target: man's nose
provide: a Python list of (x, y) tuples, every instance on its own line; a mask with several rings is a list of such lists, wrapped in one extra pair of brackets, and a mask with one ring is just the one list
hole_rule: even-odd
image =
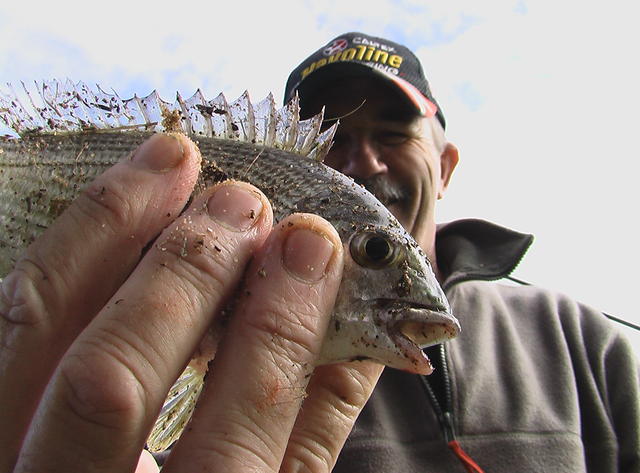
[(354, 178), (366, 179), (375, 175), (385, 173), (389, 170), (383, 160), (379, 148), (370, 140), (365, 138), (361, 138), (352, 141), (349, 147), (342, 171), (345, 174)]

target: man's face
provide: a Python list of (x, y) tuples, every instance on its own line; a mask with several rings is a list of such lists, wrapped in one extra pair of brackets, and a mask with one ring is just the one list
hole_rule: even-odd
[(329, 124), (335, 123), (330, 119), (339, 118), (340, 122), (334, 141), (325, 163), (362, 183), (383, 202), (429, 255), (433, 256), (435, 229), (434, 203), (444, 192), (453, 168), (447, 155), (443, 131), (435, 119), (420, 117), (399, 98), (395, 92), (377, 80), (364, 80), (360, 78), (335, 82), (315, 95), (309, 109), (317, 112), (322, 105), (326, 105), (325, 118)]

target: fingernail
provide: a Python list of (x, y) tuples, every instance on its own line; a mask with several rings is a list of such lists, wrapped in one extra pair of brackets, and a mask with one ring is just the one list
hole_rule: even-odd
[(233, 230), (244, 231), (253, 226), (258, 219), (262, 211), (263, 207), (262, 201), (256, 193), (240, 185), (233, 183), (228, 183), (219, 187), (216, 191), (209, 199), (207, 203), (207, 208), (210, 216)]
[(290, 231), (286, 238), (284, 245), (283, 260), (285, 266), (290, 273), (304, 280), (311, 282), (317, 282), (324, 276), (328, 264), (332, 256), (334, 249), (332, 242), (321, 234), (307, 228), (301, 228)]
[(145, 167), (153, 171), (164, 172), (176, 167), (182, 160), (184, 156), (184, 149), (180, 140), (176, 137), (170, 134), (156, 134), (147, 140), (135, 150), (131, 160), (136, 163)]

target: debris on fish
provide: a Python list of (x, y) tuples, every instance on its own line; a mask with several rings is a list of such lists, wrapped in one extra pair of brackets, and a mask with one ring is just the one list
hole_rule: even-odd
[[(230, 104), (222, 94), (208, 101), (199, 90), (187, 100), (178, 95), (174, 103), (163, 101), (156, 92), (142, 98), (135, 96), (127, 100), (81, 83), (51, 81), (36, 83), (31, 90), (23, 84), (19, 93), (11, 87), (0, 95), (0, 120), (14, 129), (20, 137), (0, 137), (0, 279), (6, 275), (29, 244), (41, 234), (91, 180), (131, 152), (154, 132), (179, 131), (189, 135), (198, 145), (204, 161), (196, 190), (227, 179), (245, 180), (261, 189), (272, 203), (276, 222), (295, 211), (319, 214), (334, 225), (346, 249), (343, 278), (318, 364), (367, 359), (410, 372), (428, 374), (433, 369), (421, 349), (453, 338), (461, 331), (425, 254), (394, 217), (373, 195), (349, 178), (321, 163), (329, 149), (336, 125), (321, 133), (322, 114), (300, 122), (297, 98), (278, 111), (272, 95), (253, 106), (247, 92)], [(163, 451), (179, 436), (190, 417), (203, 384), (207, 363), (213, 358), (221, 327), (213, 327), (188, 367), (172, 387), (147, 444), (150, 451)]]

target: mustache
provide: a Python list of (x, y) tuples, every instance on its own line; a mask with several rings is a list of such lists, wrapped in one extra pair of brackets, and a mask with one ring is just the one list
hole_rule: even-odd
[(396, 202), (407, 199), (409, 196), (409, 192), (393, 181), (388, 176), (382, 175), (375, 175), (365, 179), (354, 179), (357, 183), (362, 185), (379, 200), (383, 204), (387, 206)]

